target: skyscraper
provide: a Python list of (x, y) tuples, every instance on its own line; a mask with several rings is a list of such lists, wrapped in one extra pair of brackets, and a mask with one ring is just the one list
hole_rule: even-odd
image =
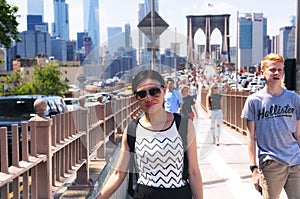
[(90, 36), (93, 44), (93, 48), (98, 47), (96, 46), (100, 45), (100, 37), (99, 18), (99, 0), (84, 0), (84, 31), (88, 33), (88, 36)]
[(244, 16), (238, 18), (239, 23), (238, 24), (238, 52), (238, 66), (249, 66), (260, 63), (261, 59), (266, 55), (268, 50), (267, 41), (267, 19), (263, 17), (263, 13), (243, 13)]
[[(149, 43), (150, 43), (150, 39), (141, 33), (141, 30), (139, 33), (139, 49), (140, 47), (139, 56), (139, 64), (144, 64), (149, 62), (151, 54), (150, 52), (146, 50)], [(139, 22), (143, 20), (146, 15), (150, 12), (151, 12), (152, 2), (152, 0), (144, 0), (144, 2), (143, 4), (139, 4), (138, 17)], [(154, 9), (158, 14), (159, 8), (159, 0), (154, 0)], [(157, 57), (161, 56), (160, 55), (159, 51), (158, 53), (157, 51)], [(157, 42), (156, 42), (158, 45), (159, 47), (159, 38)], [(142, 40), (142, 44), (143, 43), (141, 46), (140, 40)]]
[(291, 59), (295, 58), (295, 38), (296, 27), (294, 26), (288, 26), (280, 28), (279, 37), (279, 53), (286, 59)]
[(131, 29), (130, 24), (125, 24), (125, 48), (130, 48), (131, 46), (131, 31), (130, 33)]
[[(145, 8), (144, 6), (145, 10), (145, 17), (151, 10), (151, 6), (152, 0), (145, 0), (144, 5), (145, 3)], [(158, 0), (155, 0), (154, 2), (155, 6), (154, 4), (155, 7), (155, 11), (158, 12), (159, 8), (159, 4)]]
[(43, 22), (44, 9), (44, 5), (43, 0), (28, 0), (27, 3), (28, 12), (27, 19), (27, 30), (37, 30), (43, 32), (48, 32), (48, 24)]
[(22, 57), (23, 58), (33, 58), (37, 55), (40, 54), (48, 56), (52, 55), (51, 50), (51, 43), (50, 34), (48, 33), (38, 31), (30, 30), (29, 31), (25, 31), (20, 33), (19, 38), (23, 41), (16, 44), (16, 53)]
[(54, 0), (54, 22), (52, 25), (52, 36), (57, 37), (58, 37), (67, 41), (68, 39), (69, 41), (69, 21), (68, 4), (65, 3), (65, 0)]
[(42, 16), (42, 20), (43, 20), (44, 12), (44, 0), (27, 0), (27, 7), (28, 15), (38, 15)]
[[(139, 47), (138, 54), (138, 64), (142, 64), (143, 62), (143, 50), (141, 50), (145, 47), (143, 45), (144, 35), (141, 30), (139, 30), (138, 35), (139, 40), (138, 41), (138, 49)], [(140, 5), (139, 3), (138, 16), (138, 21), (142, 21), (142, 19), (146, 16), (145, 13), (144, 5), (142, 2)]]
[(108, 27), (107, 30), (108, 35), (107, 36), (108, 40), (107, 42), (108, 46), (108, 50), (110, 53), (112, 55), (118, 51), (118, 48), (123, 47), (124, 47), (125, 41), (124, 34), (122, 34), (122, 27)]

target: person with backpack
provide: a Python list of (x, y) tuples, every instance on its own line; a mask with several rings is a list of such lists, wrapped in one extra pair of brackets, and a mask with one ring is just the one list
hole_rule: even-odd
[(181, 114), (185, 115), (191, 119), (192, 120), (196, 117), (197, 119), (198, 115), (196, 109), (195, 100), (194, 96), (190, 95), (189, 92), (189, 86), (186, 86), (186, 85), (181, 88), (181, 94), (183, 101), (182, 109)]
[(105, 199), (110, 197), (118, 188), (122, 183), (131, 169), (131, 165), (135, 165), (138, 177), (136, 186), (133, 194), (133, 198), (138, 199), (144, 198), (151, 199), (163, 199), (167, 198), (178, 199), (203, 199), (203, 189), (201, 173), (198, 164), (195, 129), (191, 120), (176, 113), (167, 112), (163, 107), (164, 95), (166, 91), (165, 82), (161, 75), (157, 72), (153, 70), (143, 70), (134, 77), (132, 84), (132, 89), (143, 113), (139, 118), (129, 122), (128, 127), (123, 136), (121, 148), (116, 168), (98, 195), (97, 199)]

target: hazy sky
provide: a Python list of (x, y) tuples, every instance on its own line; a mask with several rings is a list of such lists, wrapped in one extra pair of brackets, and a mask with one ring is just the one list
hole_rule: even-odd
[[(230, 21), (230, 26), (231, 44), (235, 45), (236, 32), (237, 10), (241, 13), (249, 12), (264, 13), (264, 17), (267, 17), (268, 21), (268, 35), (273, 36), (279, 33), (279, 28), (282, 27), (291, 25), (290, 21), (291, 17), (296, 15), (296, 8), (297, 4), (296, 0), (216, 0), (212, 1), (206, 0), (159, 0), (159, 15), (169, 24), (169, 28), (175, 30), (176, 27), (177, 32), (186, 35), (187, 29), (187, 22), (186, 15), (193, 15), (216, 14), (231, 14)], [(124, 32), (124, 26), (127, 22), (131, 24), (131, 30), (136, 30), (138, 22), (138, 4), (145, 2), (142, 0), (99, 0), (100, 18), (100, 33), (101, 43), (107, 39), (106, 27), (117, 26), (122, 27)], [(65, 0), (69, 5), (70, 37), (72, 39), (76, 39), (76, 32), (83, 32), (83, 0)], [(7, 0), (8, 3), (19, 6), (19, 14), (21, 15), (19, 28), (20, 32), (26, 30), (27, 0)], [(53, 12), (53, 0), (44, 0), (44, 21), (50, 23), (54, 21)], [(216, 33), (214, 38), (213, 36), (212, 40), (220, 40), (220, 36)], [(209, 8), (208, 4), (214, 5)], [(203, 41), (196, 41), (201, 43)]]

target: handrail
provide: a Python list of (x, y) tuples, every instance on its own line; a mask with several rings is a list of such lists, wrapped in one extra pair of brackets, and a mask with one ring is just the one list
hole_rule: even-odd
[[(106, 149), (105, 145), (107, 141), (116, 139), (115, 134), (123, 130), (126, 126), (131, 117), (138, 114), (140, 110), (137, 101), (132, 95), (128, 97), (114, 100), (104, 104), (98, 104), (94, 106), (60, 114), (52, 117), (48, 120), (23, 122), (20, 128), (16, 124), (12, 126), (13, 132), (12, 136), (13, 144), (12, 157), (9, 157), (8, 152), (7, 130), (4, 126), (0, 128), (0, 194), (2, 198), (9, 198), (10, 194), (15, 198), (19, 198), (21, 193), (20, 185), (22, 182), (22, 192), (23, 198), (53, 198), (57, 191), (74, 176), (76, 176), (76, 184), (89, 185), (89, 160), (93, 158), (104, 159), (106, 154)], [(12, 158), (12, 165), (9, 165), (9, 158)], [(21, 147), (21, 153), (17, 148)], [(11, 191), (12, 186), (12, 193), (8, 193)]]
[[(222, 99), (223, 105), (222, 103), (223, 117), (223, 123), (236, 130), (246, 135), (247, 131), (246, 124), (245, 126), (245, 121), (240, 117), (245, 102), (247, 98), (253, 92), (240, 92), (229, 91), (225, 92), (222, 92)], [(206, 107), (206, 96), (209, 90), (205, 89), (201, 89), (201, 107), (206, 111), (207, 111)]]

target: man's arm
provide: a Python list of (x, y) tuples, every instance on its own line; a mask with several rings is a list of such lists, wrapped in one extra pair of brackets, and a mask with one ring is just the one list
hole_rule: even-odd
[(300, 146), (300, 120), (297, 120), (297, 128), (296, 132), (297, 132), (296, 136), (297, 136), (298, 145)]
[[(255, 122), (251, 120), (247, 120), (246, 123), (248, 131), (247, 135), (248, 151), (248, 153), (251, 167), (252, 166), (257, 165), (256, 158), (256, 139), (255, 126)], [(253, 170), (252, 177), (254, 185), (257, 191), (259, 191), (260, 179), (260, 174), (257, 168)]]

